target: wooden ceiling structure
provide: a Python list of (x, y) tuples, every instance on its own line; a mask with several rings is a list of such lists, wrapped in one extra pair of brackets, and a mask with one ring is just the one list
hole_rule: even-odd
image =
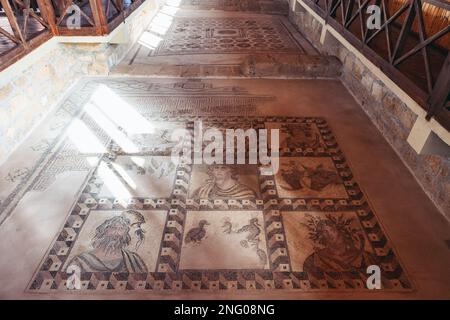
[[(127, 17), (146, 0), (0, 0), (0, 70), (2, 70), (28, 53), (53, 36), (61, 35), (68, 36), (97, 36), (106, 35), (117, 27)], [(78, 24), (73, 23), (78, 17)]]

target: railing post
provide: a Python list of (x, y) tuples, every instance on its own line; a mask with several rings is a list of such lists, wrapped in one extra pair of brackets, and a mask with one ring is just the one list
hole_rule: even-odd
[(95, 24), (96, 34), (99, 35), (103, 35), (108, 33), (108, 28), (107, 21), (104, 10), (103, 9), (102, 0), (89, 0)]
[(55, 13), (51, 0), (37, 0), (38, 5), (41, 13), (42, 18), (47, 22), (51, 31), (53, 35), (59, 35), (58, 29), (56, 25), (56, 20)]
[(436, 82), (433, 90), (428, 100), (429, 104), (429, 109), (427, 113), (426, 119), (430, 120), (440, 109), (445, 107), (450, 90), (450, 53), (448, 53), (443, 65)]
[(410, 5), (409, 8), (408, 12), (399, 35), (390, 63), (393, 64), (398, 54), (402, 52), (404, 47), (406, 43), (406, 39), (411, 29), (416, 13), (415, 0), (409, 0)]
[(346, 9), (345, 16), (343, 17), (344, 21), (345, 22), (343, 24), (346, 29), (348, 26), (347, 24), (351, 17), (355, 3), (355, 0), (350, 0)]

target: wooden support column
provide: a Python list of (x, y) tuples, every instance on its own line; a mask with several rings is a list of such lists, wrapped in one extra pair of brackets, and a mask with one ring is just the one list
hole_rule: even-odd
[(59, 35), (58, 29), (56, 25), (56, 20), (55, 13), (51, 0), (37, 0), (38, 5), (43, 19), (48, 23), (50, 30), (51, 31), (53, 35)]
[(102, 4), (102, 0), (89, 0), (95, 24), (96, 34), (99, 35), (103, 35), (108, 33), (108, 29), (107, 20), (103, 8)]

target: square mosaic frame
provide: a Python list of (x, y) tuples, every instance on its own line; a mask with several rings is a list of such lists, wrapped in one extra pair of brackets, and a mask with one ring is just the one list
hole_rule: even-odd
[[(74, 244), (86, 218), (92, 210), (167, 210), (167, 220), (163, 231), (156, 271), (143, 273), (82, 272), (81, 277), (82, 291), (110, 292), (116, 290), (122, 290), (126, 292), (140, 291), (215, 290), (269, 290), (276, 289), (310, 291), (321, 290), (369, 290), (364, 286), (367, 277), (357, 272), (327, 272), (320, 278), (311, 278), (307, 273), (292, 271), (285, 231), (281, 212), (316, 212), (328, 214), (350, 211), (355, 212), (361, 226), (382, 267), (383, 290), (406, 291), (411, 290), (412, 286), (389, 240), (383, 231), (366, 197), (354, 178), (343, 154), (339, 147), (327, 123), (324, 118), (278, 117), (253, 117), (246, 119), (238, 117), (177, 117), (176, 122), (186, 122), (186, 127), (192, 129), (192, 122), (198, 120), (227, 128), (250, 125), (255, 128), (264, 128), (266, 122), (293, 123), (311, 123), (316, 125), (326, 146), (317, 148), (300, 148), (280, 150), (280, 157), (326, 157), (332, 159), (334, 165), (341, 178), (348, 197), (344, 199), (312, 198), (302, 198), (288, 199), (278, 197), (274, 176), (258, 176), (261, 194), (260, 199), (189, 199), (187, 195), (193, 164), (178, 163), (172, 195), (168, 198), (132, 198), (124, 205), (117, 199), (99, 199), (93, 191), (92, 184), (96, 173), (91, 176), (68, 217), (63, 229), (49, 250), (28, 288), (29, 292), (69, 291), (66, 286), (69, 275), (61, 270), (67, 256)], [(189, 210), (202, 211), (227, 210), (244, 211), (261, 210), (264, 218), (263, 230), (266, 239), (270, 270), (200, 270), (178, 271), (186, 215)], [(171, 117), (159, 117), (151, 120), (165, 121)], [(113, 158), (110, 152), (106, 157)], [(162, 154), (156, 150), (156, 155)]]
[[(270, 51), (270, 52), (293, 53), (304, 53), (304, 49), (287, 30), (282, 18), (276, 17), (196, 17), (192, 18), (184, 17), (177, 17), (167, 33), (165, 39), (157, 46), (155, 50), (148, 53), (148, 57), (157, 56), (165, 56), (178, 55), (228, 53), (244, 54)], [(221, 35), (220, 32), (226, 32), (226, 30), (237, 34), (233, 37)]]

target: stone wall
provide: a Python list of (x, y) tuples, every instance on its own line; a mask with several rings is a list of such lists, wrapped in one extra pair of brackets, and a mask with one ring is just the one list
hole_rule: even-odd
[(33, 127), (39, 123), (63, 97), (65, 92), (82, 76), (91, 75), (105, 75), (109, 73), (110, 69), (120, 61), (136, 41), (162, 3), (162, 0), (147, 0), (123, 25), (125, 33), (129, 35), (127, 41), (119, 44), (101, 43), (63, 43), (60, 37), (54, 37), (27, 56), (0, 73), (0, 163), (2, 163), (14, 149), (19, 144), (25, 139)]
[(410, 132), (418, 116), (382, 81), (352, 52), (328, 32), (321, 43), (322, 23), (300, 5), (296, 4), (294, 13), (292, 4), (289, 19), (299, 30), (321, 53), (338, 57), (343, 64), (341, 79), (343, 83), (349, 90), (376, 126), (414, 175), (424, 190), (445, 216), (450, 220), (450, 158), (436, 155), (420, 155), (413, 149), (407, 141)]

